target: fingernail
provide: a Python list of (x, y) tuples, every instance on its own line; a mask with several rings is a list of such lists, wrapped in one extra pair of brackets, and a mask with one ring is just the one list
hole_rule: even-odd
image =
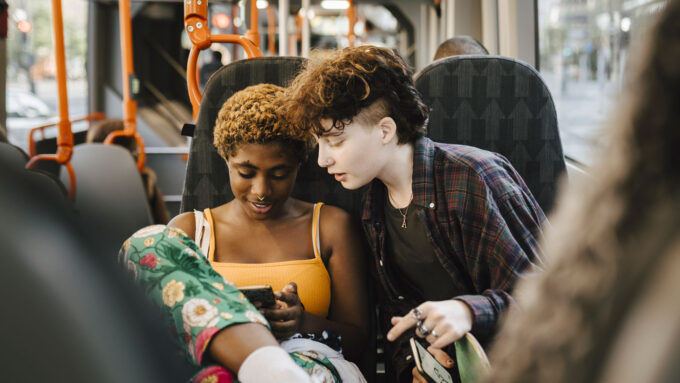
[(392, 334), (390, 333), (388, 333), (386, 337), (388, 341), (393, 341), (393, 337), (394, 338)]

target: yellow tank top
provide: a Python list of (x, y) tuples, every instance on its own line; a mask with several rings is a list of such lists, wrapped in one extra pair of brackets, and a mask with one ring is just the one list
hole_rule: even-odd
[(257, 285), (271, 285), (274, 291), (281, 291), (284, 286), (290, 282), (295, 282), (298, 287), (298, 294), (304, 306), (306, 311), (324, 318), (328, 315), (331, 296), (330, 277), (321, 257), (319, 235), (319, 220), (320, 210), (323, 203), (317, 203), (314, 207), (312, 229), (313, 248), (315, 257), (311, 259), (266, 263), (252, 264), (221, 262), (214, 261), (215, 247), (214, 222), (210, 209), (204, 209), (204, 215), (210, 226), (210, 244), (208, 254), (208, 258), (213, 268), (220, 274), (238, 287)]

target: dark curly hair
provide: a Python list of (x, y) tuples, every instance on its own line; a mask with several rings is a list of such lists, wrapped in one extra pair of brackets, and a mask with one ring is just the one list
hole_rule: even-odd
[(288, 122), (279, 115), (277, 110), (284, 92), (284, 88), (270, 84), (258, 84), (244, 89), (231, 96), (223, 105), (219, 111), (214, 130), (214, 139), (213, 143), (220, 155), (226, 160), (243, 144), (254, 143), (263, 144), (275, 142), (282, 143), (284, 148), (289, 151), (300, 163), (306, 159), (310, 149), (310, 135), (308, 131)]
[(328, 132), (320, 124), (321, 119), (331, 119), (335, 128), (342, 129), (367, 108), (371, 106), (369, 123), (377, 123), (382, 117), (391, 117), (396, 122), (398, 140), (400, 144), (412, 142), (426, 133), (425, 124), (429, 111), (415, 87), (411, 70), (402, 58), (392, 50), (373, 46), (363, 46), (336, 51), (324, 57), (309, 60), (301, 73), (296, 77), (287, 90), (282, 112), (290, 122), (316, 134), (321, 135)]

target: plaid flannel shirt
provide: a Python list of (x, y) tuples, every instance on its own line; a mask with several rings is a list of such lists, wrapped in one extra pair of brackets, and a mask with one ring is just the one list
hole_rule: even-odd
[[(472, 333), (481, 340), (488, 340), (494, 335), (500, 314), (514, 301), (510, 294), (516, 281), (525, 270), (541, 262), (537, 240), (546, 217), (522, 179), (506, 159), (498, 154), (467, 146), (436, 143), (424, 137), (415, 142), (414, 149), (412, 189), (413, 193), (413, 205), (418, 211), (418, 216), (426, 225), (434, 252), (460, 293), (452, 298), (463, 301), (471, 308), (474, 318)], [(380, 303), (382, 307), (399, 307), (408, 301), (408, 291), (396, 278), (385, 257), (385, 237), (384, 210), (385, 187), (379, 180), (373, 180), (364, 196), (362, 220), (367, 239), (375, 260), (375, 271), (382, 287), (381, 296), (388, 301)]]

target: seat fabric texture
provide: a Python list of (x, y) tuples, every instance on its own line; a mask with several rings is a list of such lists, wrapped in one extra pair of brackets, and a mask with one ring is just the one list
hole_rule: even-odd
[(467, 145), (499, 153), (507, 158), (519, 173), (545, 212), (549, 212), (553, 207), (558, 179), (566, 169), (553, 99), (547, 87), (536, 70), (523, 62), (505, 57), (468, 55), (449, 57), (435, 61), (416, 75), (416, 87), (431, 110), (427, 126), (428, 136), (435, 141), (440, 142)]

